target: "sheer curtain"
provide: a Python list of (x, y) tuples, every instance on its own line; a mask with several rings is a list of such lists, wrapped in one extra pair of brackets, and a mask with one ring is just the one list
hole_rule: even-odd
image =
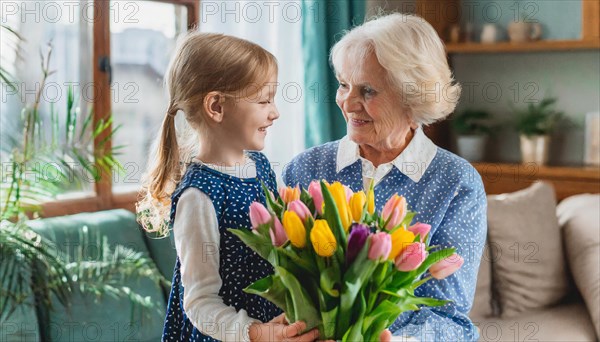
[(202, 1), (200, 5), (200, 18), (199, 29), (203, 32), (217, 32), (235, 36), (246, 39), (258, 44), (275, 55), (279, 63), (278, 88), (276, 103), (281, 116), (269, 130), (264, 151), (270, 160), (277, 175), (279, 184), (283, 184), (280, 177), (283, 168), (295, 155), (304, 150), (305, 142), (304, 133), (305, 129), (303, 108), (306, 91), (304, 84), (304, 70), (302, 52), (302, 13), (300, 1)]

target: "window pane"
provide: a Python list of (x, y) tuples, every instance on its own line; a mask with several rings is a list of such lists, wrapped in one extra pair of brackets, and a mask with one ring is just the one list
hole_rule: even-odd
[[(10, 74), (15, 87), (11, 87), (3, 79), (2, 86), (2, 103), (0, 110), (1, 153), (3, 164), (3, 188), (7, 179), (6, 174), (8, 166), (9, 154), (15, 147), (22, 148), (24, 142), (23, 133), (24, 121), (21, 113), (24, 107), (31, 108), (39, 95), (39, 110), (40, 128), (39, 149), (50, 146), (54, 154), (60, 154), (62, 159), (72, 167), (72, 172), (67, 173), (69, 183), (60, 195), (69, 197), (93, 194), (94, 187), (93, 176), (84, 169), (94, 166), (91, 161), (85, 162), (77, 158), (72, 147), (79, 151), (79, 155), (91, 154), (92, 143), (89, 129), (82, 134), (83, 122), (91, 107), (92, 98), (85, 94), (91, 87), (92, 83), (92, 25), (91, 20), (82, 20), (84, 15), (89, 18), (87, 2), (14, 1), (2, 3), (2, 22), (0, 48), (2, 52), (2, 71)], [(74, 92), (75, 108), (72, 112), (75, 118), (70, 144), (66, 137), (67, 97), (70, 87)], [(58, 179), (56, 171), (60, 165), (46, 161), (34, 164), (47, 180)], [(50, 44), (52, 48), (49, 65), (51, 74), (42, 85), (42, 57), (48, 56)], [(55, 144), (51, 144), (53, 131), (56, 135)], [(22, 40), (9, 31), (16, 31)], [(26, 172), (31, 177), (35, 172)], [(53, 119), (58, 125), (51, 125)]]
[(118, 159), (122, 162), (125, 169), (125, 175), (113, 175), (113, 190), (117, 192), (138, 190), (142, 174), (145, 170), (150, 146), (159, 129), (166, 111), (167, 97), (163, 77), (176, 42), (177, 36), (187, 31), (187, 10), (184, 6), (148, 1), (129, 2), (111, 1), (111, 62), (113, 71), (112, 80), (112, 108), (115, 124), (122, 126), (113, 140), (113, 146), (124, 146)]

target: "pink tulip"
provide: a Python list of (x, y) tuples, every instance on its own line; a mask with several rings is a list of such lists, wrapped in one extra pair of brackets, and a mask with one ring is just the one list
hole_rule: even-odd
[(344, 184), (344, 188), (347, 202), (349, 202), (353, 194), (353, 192), (350, 188), (345, 185)]
[(400, 224), (405, 217), (407, 213), (407, 204), (406, 199), (402, 196), (395, 194), (388, 200), (384, 207), (382, 211), (382, 216), (384, 220), (387, 224), (384, 228), (390, 230)]
[(288, 204), (288, 211), (292, 211), (296, 213), (300, 218), (303, 222), (304, 221), (310, 216), (311, 216), (310, 210), (308, 208), (302, 201), (298, 200), (294, 200)]
[(271, 220), (271, 215), (267, 209), (261, 203), (257, 202), (253, 202), (250, 206), (250, 219), (253, 229), (257, 229), (259, 225), (268, 224)]
[(269, 230), (270, 235), (272, 243), (274, 246), (279, 247), (286, 243), (288, 239), (285, 231), (282, 224), (279, 219), (276, 216), (274, 219), (274, 227)]
[(424, 243), (416, 242), (409, 245), (396, 257), (395, 262), (396, 267), (399, 271), (408, 272), (417, 269), (423, 262), (427, 258), (428, 254), (426, 250), (426, 246)]
[(383, 232), (379, 232), (371, 235), (370, 245), (368, 252), (368, 258), (371, 260), (387, 259), (390, 253), (392, 248), (391, 237), (388, 233)]
[(321, 186), (319, 182), (317, 181), (313, 181), (309, 184), (308, 191), (309, 195), (312, 197), (315, 207), (317, 211), (320, 215), (322, 214), (323, 204), (324, 199), (321, 190)]
[(431, 225), (419, 222), (409, 227), (407, 230), (413, 233), (416, 237), (418, 235), (420, 236), (420, 240), (421, 242), (425, 242), (425, 238), (429, 233), (431, 229)]
[(440, 280), (446, 278), (452, 274), (461, 267), (464, 263), (464, 259), (458, 254), (454, 253), (454, 254), (436, 263), (430, 267), (429, 271), (432, 277)]

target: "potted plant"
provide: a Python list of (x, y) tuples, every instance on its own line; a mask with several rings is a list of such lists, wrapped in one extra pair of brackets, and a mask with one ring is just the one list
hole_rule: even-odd
[(454, 130), (457, 135), (457, 142), (458, 154), (467, 160), (475, 162), (483, 160), (488, 136), (491, 132), (491, 128), (488, 122), (490, 115), (487, 111), (479, 110), (467, 109), (454, 117), (451, 122)]
[(547, 164), (549, 154), (550, 134), (558, 122), (563, 117), (563, 113), (558, 111), (553, 108), (557, 98), (544, 98), (538, 104), (530, 103), (525, 110), (516, 110), (516, 115), (515, 126), (520, 135), (520, 146), (522, 159), (522, 163), (535, 163), (541, 165)]

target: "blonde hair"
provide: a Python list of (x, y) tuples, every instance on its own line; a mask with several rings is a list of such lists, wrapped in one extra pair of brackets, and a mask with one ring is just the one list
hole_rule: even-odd
[(355, 60), (365, 60), (370, 53), (374, 53), (381, 66), (387, 71), (389, 84), (394, 87), (405, 105), (410, 111), (411, 118), (419, 125), (423, 124), (427, 125), (444, 118), (453, 111), (460, 97), (461, 87), (454, 80), (448, 64), (443, 43), (432, 26), (422, 18), (417, 16), (398, 13), (394, 13), (373, 18), (365, 23), (347, 32), (340, 41), (332, 47), (330, 57), (332, 65), (336, 71), (341, 67), (344, 58), (351, 58)]
[[(161, 131), (154, 145), (147, 171), (142, 181), (141, 199), (136, 205), (138, 220), (146, 230), (164, 236), (168, 235), (171, 195), (185, 172), (186, 167), (197, 149), (197, 135), (202, 133), (205, 128), (203, 102), (208, 93), (214, 91), (221, 92), (228, 100), (232, 97), (241, 95), (243, 91), (254, 91), (260, 88), (255, 85), (267, 82), (270, 75), (277, 72), (277, 61), (273, 55), (258, 45), (242, 39), (221, 34), (195, 32), (187, 33), (179, 42), (165, 77), (165, 85), (168, 91), (169, 103), (163, 119)], [(188, 126), (178, 131), (175, 125), (175, 117), (178, 111), (183, 111)]]

